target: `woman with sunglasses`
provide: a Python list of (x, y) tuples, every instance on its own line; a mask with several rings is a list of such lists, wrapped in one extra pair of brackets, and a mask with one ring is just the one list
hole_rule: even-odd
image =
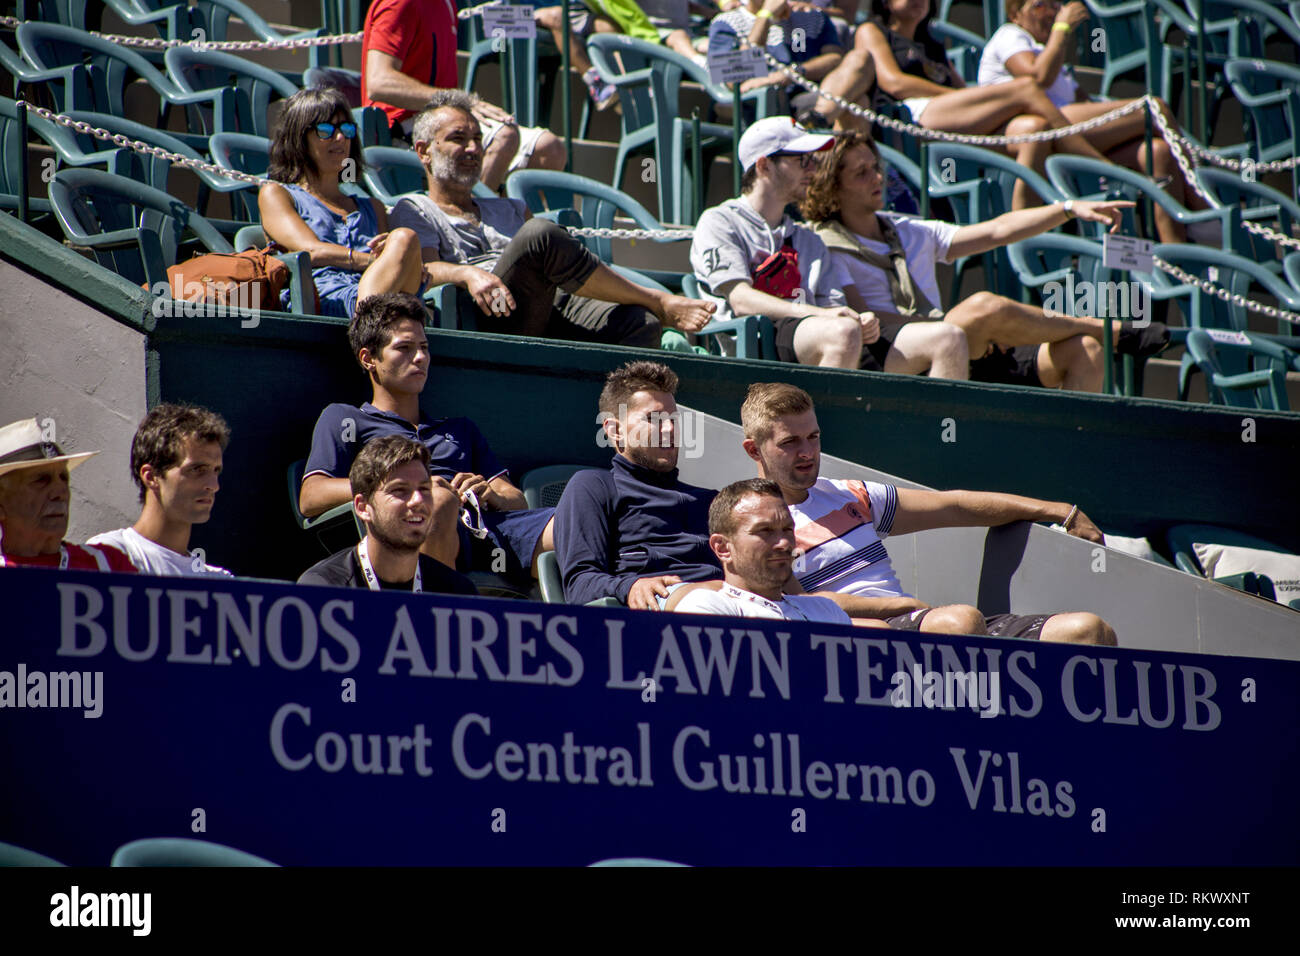
[(270, 152), (269, 182), (259, 191), (259, 210), (266, 237), (285, 250), (309, 252), (321, 315), (351, 318), (359, 299), (385, 292), (419, 292), (425, 277), (418, 241), (410, 229), (388, 231), (385, 207), (379, 201), (342, 192), (343, 182), (354, 182), (361, 167), (360, 146), (348, 103), (339, 91), (329, 88), (300, 90), (287, 100), (276, 127)]
[[(1083, 122), (1128, 104), (1131, 100), (1092, 101), (1064, 63), (1067, 46), (1072, 42), (1073, 30), (1089, 18), (1087, 7), (1077, 0), (1062, 5), (1060, 0), (1005, 0), (1007, 20), (991, 37), (981, 57), (978, 79), (981, 86), (990, 87), (1028, 77), (1034, 80), (1071, 123)], [(1111, 161), (1139, 172), (1146, 173), (1145, 111), (1136, 111), (1082, 135)], [(1165, 187), (1173, 199), (1190, 209), (1208, 208), (1195, 190), (1189, 187), (1158, 128), (1153, 131), (1151, 166), (1156, 181)], [(1156, 232), (1161, 242), (1183, 242), (1188, 231), (1159, 206), (1154, 207)], [(1167, 122), (1177, 130), (1174, 116), (1165, 102), (1156, 100)], [(1206, 223), (1207, 234), (1197, 233), (1198, 238), (1211, 239), (1217, 224)]]

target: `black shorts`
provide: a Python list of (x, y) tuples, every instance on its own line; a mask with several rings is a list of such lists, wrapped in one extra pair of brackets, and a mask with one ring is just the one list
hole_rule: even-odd
[(995, 346), (993, 353), (970, 362), (970, 380), (979, 382), (1034, 386), (1039, 387), (1043, 385), (1037, 370), (1038, 345), (1025, 345), (1003, 350)]
[[(985, 627), (989, 636), (1012, 637), (1036, 640), (1040, 639), (1043, 626), (1052, 615), (1048, 614), (1024, 615), (1004, 613), (985, 616)], [(919, 631), (922, 622), (931, 609), (922, 609), (884, 619), (891, 629), (910, 631)]]
[[(807, 316), (773, 320), (775, 345), (778, 359), (785, 362), (797, 363), (798, 359), (794, 346), (794, 336), (799, 325)], [(859, 368), (874, 371), (884, 371), (885, 358), (891, 346), (891, 342), (882, 336), (874, 343), (863, 346)]]

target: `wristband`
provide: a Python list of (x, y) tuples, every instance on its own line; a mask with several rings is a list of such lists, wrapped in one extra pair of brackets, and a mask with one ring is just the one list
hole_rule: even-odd
[(1053, 32), (1059, 31), (1060, 32), (1070, 32), (1072, 28), (1069, 23), (1061, 21), (1056, 21), (1051, 28)]
[(761, 19), (771, 19), (773, 15), (771, 11), (765, 8), (763, 8), (756, 14), (756, 18)]
[(1063, 202), (1062, 207), (1063, 210), (1066, 215), (1067, 219), (1071, 219), (1075, 218), (1075, 214), (1073, 211), (1073, 204), (1075, 202), (1071, 199)]
[(348, 262), (350, 270), (355, 271), (354, 262), (354, 251), (350, 246), (348, 250), (349, 256)]
[(1078, 513), (1079, 512), (1078, 505), (1073, 505), (1062, 526), (1067, 531), (1068, 531), (1072, 522)]

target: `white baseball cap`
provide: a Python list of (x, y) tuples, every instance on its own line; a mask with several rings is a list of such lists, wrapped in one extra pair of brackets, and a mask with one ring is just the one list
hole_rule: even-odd
[(747, 171), (754, 166), (758, 159), (780, 152), (789, 153), (805, 153), (819, 151), (830, 147), (834, 140), (833, 135), (809, 133), (788, 117), (769, 117), (753, 123), (741, 137), (738, 149), (739, 157), (743, 170)]

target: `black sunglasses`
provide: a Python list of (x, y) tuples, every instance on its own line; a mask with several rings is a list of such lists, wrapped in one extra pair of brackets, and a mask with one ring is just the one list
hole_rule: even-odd
[(334, 137), (336, 131), (341, 132), (346, 139), (353, 139), (357, 133), (357, 125), (349, 120), (341, 123), (323, 122), (316, 124), (315, 130), (319, 138), (323, 140), (328, 140)]
[(789, 152), (779, 152), (772, 154), (770, 158), (776, 159), (783, 158), (794, 158), (798, 159), (802, 168), (805, 169), (811, 168), (817, 161), (817, 156), (816, 152), (791, 153)]

